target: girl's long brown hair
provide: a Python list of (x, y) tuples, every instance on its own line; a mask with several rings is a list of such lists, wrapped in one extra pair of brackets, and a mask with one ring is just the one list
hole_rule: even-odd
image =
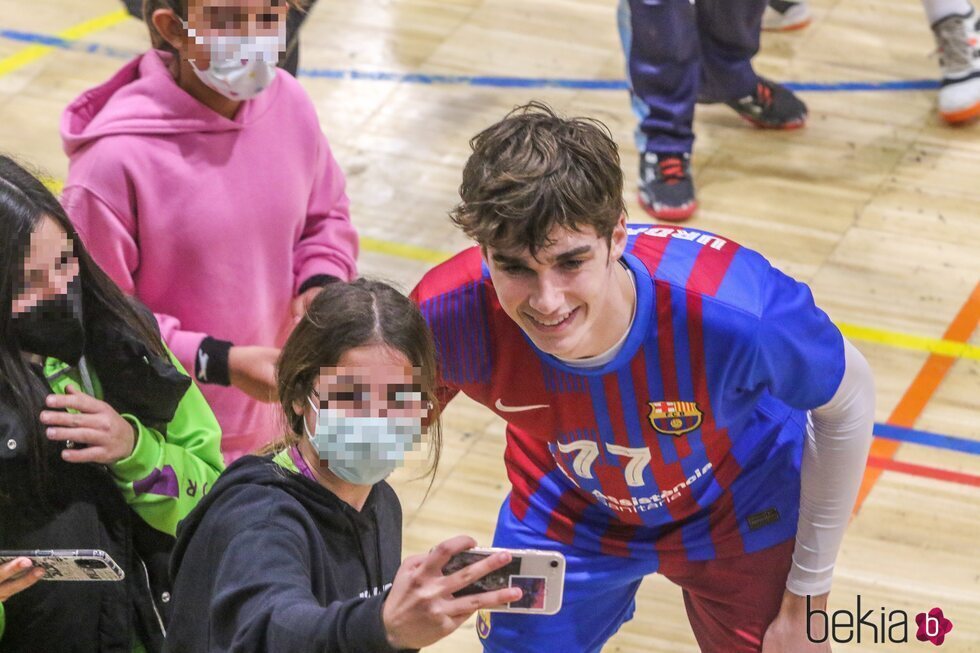
[(299, 443), (305, 437), (303, 424), (305, 407), (314, 390), (322, 368), (335, 366), (346, 351), (366, 345), (382, 344), (402, 353), (417, 370), (424, 403), (430, 402), (425, 420), (431, 440), (429, 473), (434, 475), (440, 456), (442, 441), (440, 411), (436, 395), (436, 352), (431, 333), (423, 317), (415, 304), (397, 290), (382, 282), (362, 278), (349, 283), (333, 283), (323, 288), (313, 301), (283, 347), (277, 366), (277, 390), (284, 418), (285, 436), (261, 450), (262, 454), (276, 453)]

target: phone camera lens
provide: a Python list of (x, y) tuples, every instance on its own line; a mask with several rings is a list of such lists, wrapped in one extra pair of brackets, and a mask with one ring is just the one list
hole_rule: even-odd
[(560, 564), (556, 561), (552, 561), (551, 560), (550, 565), (553, 568), (557, 568), (559, 565)]
[(82, 559), (77, 561), (77, 566), (86, 569), (102, 569), (106, 567), (106, 565), (103, 561), (95, 559)]

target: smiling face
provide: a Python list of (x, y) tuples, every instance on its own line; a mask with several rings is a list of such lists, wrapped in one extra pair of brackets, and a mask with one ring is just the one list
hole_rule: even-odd
[(623, 280), (625, 272), (618, 262), (625, 249), (627, 237), (624, 215), (615, 228), (609, 244), (590, 227), (584, 227), (580, 232), (557, 226), (549, 234), (550, 244), (531, 256), (529, 251), (507, 251), (486, 247), (484, 253), (496, 293), (503, 309), (542, 351), (566, 359), (583, 358), (598, 355), (612, 346), (621, 336), (632, 310), (628, 293), (624, 291)]

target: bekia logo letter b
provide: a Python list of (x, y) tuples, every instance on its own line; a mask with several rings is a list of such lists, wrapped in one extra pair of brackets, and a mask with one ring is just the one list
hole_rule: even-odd
[(915, 618), (918, 629), (916, 635), (917, 640), (924, 642), (928, 641), (937, 646), (942, 645), (946, 634), (952, 630), (953, 626), (952, 622), (945, 617), (941, 608), (935, 607), (927, 613), (919, 613)]

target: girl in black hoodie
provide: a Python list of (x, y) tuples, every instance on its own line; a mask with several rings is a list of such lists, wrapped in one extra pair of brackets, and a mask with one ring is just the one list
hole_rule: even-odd
[(168, 633), (168, 650), (182, 652), (229, 651), (382, 653), (426, 646), (451, 633), (477, 610), (518, 600), (521, 590), (512, 588), (458, 598), (451, 594), (511, 560), (508, 553), (499, 553), (445, 577), (441, 571), (451, 556), (476, 545), (470, 537), (458, 536), (401, 563), (401, 509), (396, 495), (384, 479), (420, 441), (425, 426), (432, 436), (435, 469), (441, 442), (434, 386), (436, 366), (431, 334), (414, 304), (386, 284), (364, 280), (328, 286), (317, 296), (285, 345), (278, 366), (278, 395), (288, 423), (288, 435), (261, 456), (244, 456), (228, 469), (196, 510), (181, 524), (171, 566), (174, 577), (173, 614)]

